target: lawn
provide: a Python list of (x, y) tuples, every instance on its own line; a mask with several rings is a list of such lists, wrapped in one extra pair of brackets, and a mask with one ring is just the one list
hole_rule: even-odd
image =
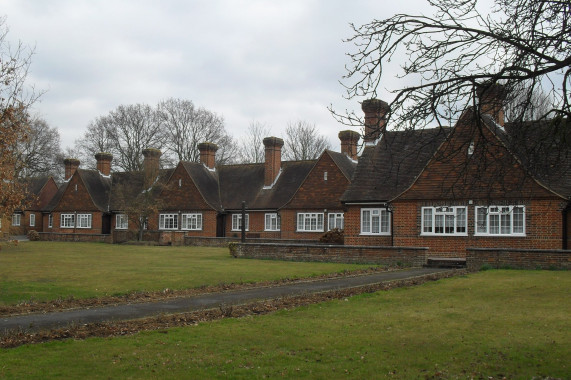
[(391, 378), (406, 379), (429, 378), (491, 378), (495, 379), (570, 378), (571, 306), (570, 296), (571, 276), (569, 272), (541, 271), (493, 270), (427, 283), (418, 287), (396, 289), (282, 311), (267, 315), (202, 323), (195, 326), (143, 333), (121, 338), (96, 338), (80, 341), (53, 342), (0, 350), (0, 378), (253, 378), (299, 378), (322, 379), (345, 378)]
[(90, 243), (27, 242), (11, 247), (4, 247), (0, 252), (0, 305), (8, 305), (22, 302), (52, 300), (71, 297), (84, 298), (118, 295), (138, 291), (159, 291), (167, 288), (175, 290), (193, 288), (209, 285), (277, 280), (284, 278), (308, 277), (347, 270), (362, 269), (370, 266), (327, 263), (308, 263), (237, 259), (231, 257), (227, 248), (137, 246)]

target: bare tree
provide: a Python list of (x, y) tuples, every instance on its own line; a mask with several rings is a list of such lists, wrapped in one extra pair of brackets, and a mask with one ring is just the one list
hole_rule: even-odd
[(265, 161), (265, 151), (263, 143), (263, 139), (270, 136), (271, 130), (269, 126), (264, 123), (256, 121), (252, 121), (248, 128), (246, 136), (241, 138), (239, 150), (240, 161), (243, 163), (260, 163)]
[(40, 96), (27, 87), (26, 81), (33, 51), (20, 43), (15, 47), (10, 46), (6, 38), (8, 31), (4, 18), (0, 18), (0, 217), (11, 214), (13, 210), (21, 205), (25, 195), (16, 179), (16, 167), (20, 166), (20, 157), (15, 149), (18, 145), (27, 138), (29, 121), (28, 114), (28, 108)]
[[(76, 140), (74, 149), (68, 149), (66, 156), (80, 159), (81, 163), (86, 167), (93, 169), (95, 169), (96, 165), (95, 154), (102, 152), (110, 153), (116, 155), (115, 145), (110, 132), (112, 128), (112, 118), (108, 115), (106, 116), (102, 116), (97, 118), (89, 124), (86, 131), (82, 137)], [(114, 168), (117, 168), (117, 164), (114, 160), (112, 164)]]
[(325, 136), (319, 135), (316, 126), (305, 121), (289, 122), (286, 131), (286, 135), (284, 151), (284, 157), (288, 160), (307, 160), (314, 159), (320, 156), (323, 151), (330, 148), (330, 143)]
[(50, 175), (58, 178), (61, 174), (61, 166), (60, 161), (63, 154), (61, 148), (59, 131), (56, 127), (51, 128), (45, 120), (39, 117), (34, 117), (29, 124), (29, 128), (26, 140), (18, 142), (16, 149), (18, 156), (18, 162), (16, 166), (16, 175), (20, 178), (24, 178), (45, 175)]
[(166, 147), (173, 163), (179, 161), (185, 161), (198, 162), (200, 159), (200, 154), (197, 147), (199, 143), (206, 142), (210, 142), (218, 145), (219, 149), (217, 157), (218, 162), (226, 161), (231, 157), (229, 153), (232, 151), (234, 142), (225, 129), (223, 117), (216, 114), (203, 108), (197, 108), (192, 101), (180, 99), (170, 98), (159, 103), (157, 110), (161, 129), (166, 132)]
[[(479, 83), (502, 84), (508, 94), (516, 94), (524, 88), (527, 94), (520, 106), (522, 117), (527, 114), (527, 108), (532, 107), (531, 96), (540, 87), (553, 101), (553, 105), (543, 114), (542, 118), (571, 117), (569, 86), (571, 82), (571, 33), (569, 27), (571, 2), (555, 0), (495, 0), (495, 5), (489, 14), (481, 14), (476, 0), (434, 0), (429, 3), (436, 9), (433, 16), (399, 14), (383, 20), (376, 20), (361, 26), (352, 26), (355, 35), (348, 40), (357, 50), (349, 54), (350, 60), (345, 78), (348, 98), (359, 97), (376, 98), (384, 77), (384, 65), (392, 59), (402, 58), (400, 78), (405, 87), (390, 90), (395, 96), (387, 116), (393, 127), (420, 128), (430, 124), (447, 125), (457, 118), (468, 104), (477, 109), (477, 88)], [(343, 115), (332, 112), (345, 123), (363, 125), (354, 113)]]

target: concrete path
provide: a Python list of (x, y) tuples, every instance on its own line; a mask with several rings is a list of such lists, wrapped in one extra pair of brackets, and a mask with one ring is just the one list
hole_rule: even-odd
[(381, 272), (368, 275), (302, 282), (277, 286), (265, 287), (208, 294), (185, 298), (178, 298), (157, 302), (126, 304), (96, 308), (82, 309), (42, 314), (33, 314), (0, 318), (0, 333), (20, 329), (31, 331), (50, 329), (67, 326), (71, 324), (84, 324), (111, 321), (136, 319), (156, 316), (162, 314), (172, 314), (249, 303), (261, 300), (274, 299), (282, 297), (337, 290), (412, 278), (451, 270), (439, 268), (414, 268), (408, 270), (388, 272)]

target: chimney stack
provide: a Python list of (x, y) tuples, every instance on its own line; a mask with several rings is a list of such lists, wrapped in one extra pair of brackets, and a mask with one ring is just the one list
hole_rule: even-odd
[(494, 121), (498, 124), (503, 127), (505, 122), (505, 118), (503, 106), (506, 96), (506, 91), (503, 85), (495, 83), (483, 82), (485, 83), (477, 84), (476, 93), (479, 99), (479, 108), (480, 114), (487, 114), (493, 117)]
[(95, 154), (95, 157), (97, 161), (97, 169), (101, 174), (105, 176), (109, 176), (111, 171), (111, 164), (113, 157), (110, 153), (102, 152)]
[(277, 177), (280, 171), (281, 167), (281, 149), (285, 142), (281, 138), (273, 137), (268, 137), (263, 139), (263, 143), (265, 148), (264, 186), (268, 187), (272, 185)]
[(68, 181), (73, 175), (76, 171), (80, 164), (80, 162), (78, 159), (70, 158), (66, 158), (65, 160), (64, 158), (65, 176), (65, 181)]
[(353, 160), (357, 160), (357, 148), (358, 142), (360, 138), (360, 134), (358, 132), (350, 130), (345, 130), (339, 132), (338, 136), (341, 142), (341, 153), (343, 153)]
[(200, 153), (200, 162), (208, 168), (208, 169), (213, 170), (215, 167), (216, 162), (215, 160), (215, 156), (219, 146), (213, 143), (205, 142), (198, 144), (198, 148)]
[(144, 183), (146, 188), (150, 188), (154, 184), (159, 173), (160, 163), (159, 159), (162, 154), (160, 150), (153, 148), (147, 148), (142, 151), (144, 158), (143, 166), (144, 178)]
[(365, 126), (364, 143), (374, 143), (386, 129), (386, 115), (390, 109), (388, 103), (378, 99), (368, 99), (362, 102), (362, 109), (365, 114)]

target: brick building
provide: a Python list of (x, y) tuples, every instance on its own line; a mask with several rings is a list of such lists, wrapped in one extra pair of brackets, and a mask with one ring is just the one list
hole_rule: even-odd
[(0, 230), (1, 232), (4, 225), (5, 231), (11, 235), (26, 235), (30, 230), (43, 231), (43, 226), (42, 209), (48, 204), (58, 191), (58, 187), (54, 179), (50, 176), (29, 178), (22, 181), (22, 188), (26, 195), (23, 202), (24, 206), (16, 210), (9, 220), (6, 217), (1, 223)]
[[(571, 134), (566, 120), (555, 122), (547, 121), (514, 125), (505, 122), (497, 89), (493, 87), (486, 93), (480, 92), (480, 110), (467, 109), (454, 127), (407, 131), (385, 131), (381, 127), (382, 134), (368, 139), (350, 186), (341, 199), (346, 208), (345, 219), (345, 245), (384, 245), (429, 247), (432, 255), (457, 257), (465, 254), (467, 247), (503, 247), (529, 249), (568, 249), (570, 245), (571, 209), (571, 158), (568, 151)], [(363, 102), (367, 123), (366, 130), (378, 130), (377, 126), (384, 127), (383, 118), (386, 103), (376, 100)]]

